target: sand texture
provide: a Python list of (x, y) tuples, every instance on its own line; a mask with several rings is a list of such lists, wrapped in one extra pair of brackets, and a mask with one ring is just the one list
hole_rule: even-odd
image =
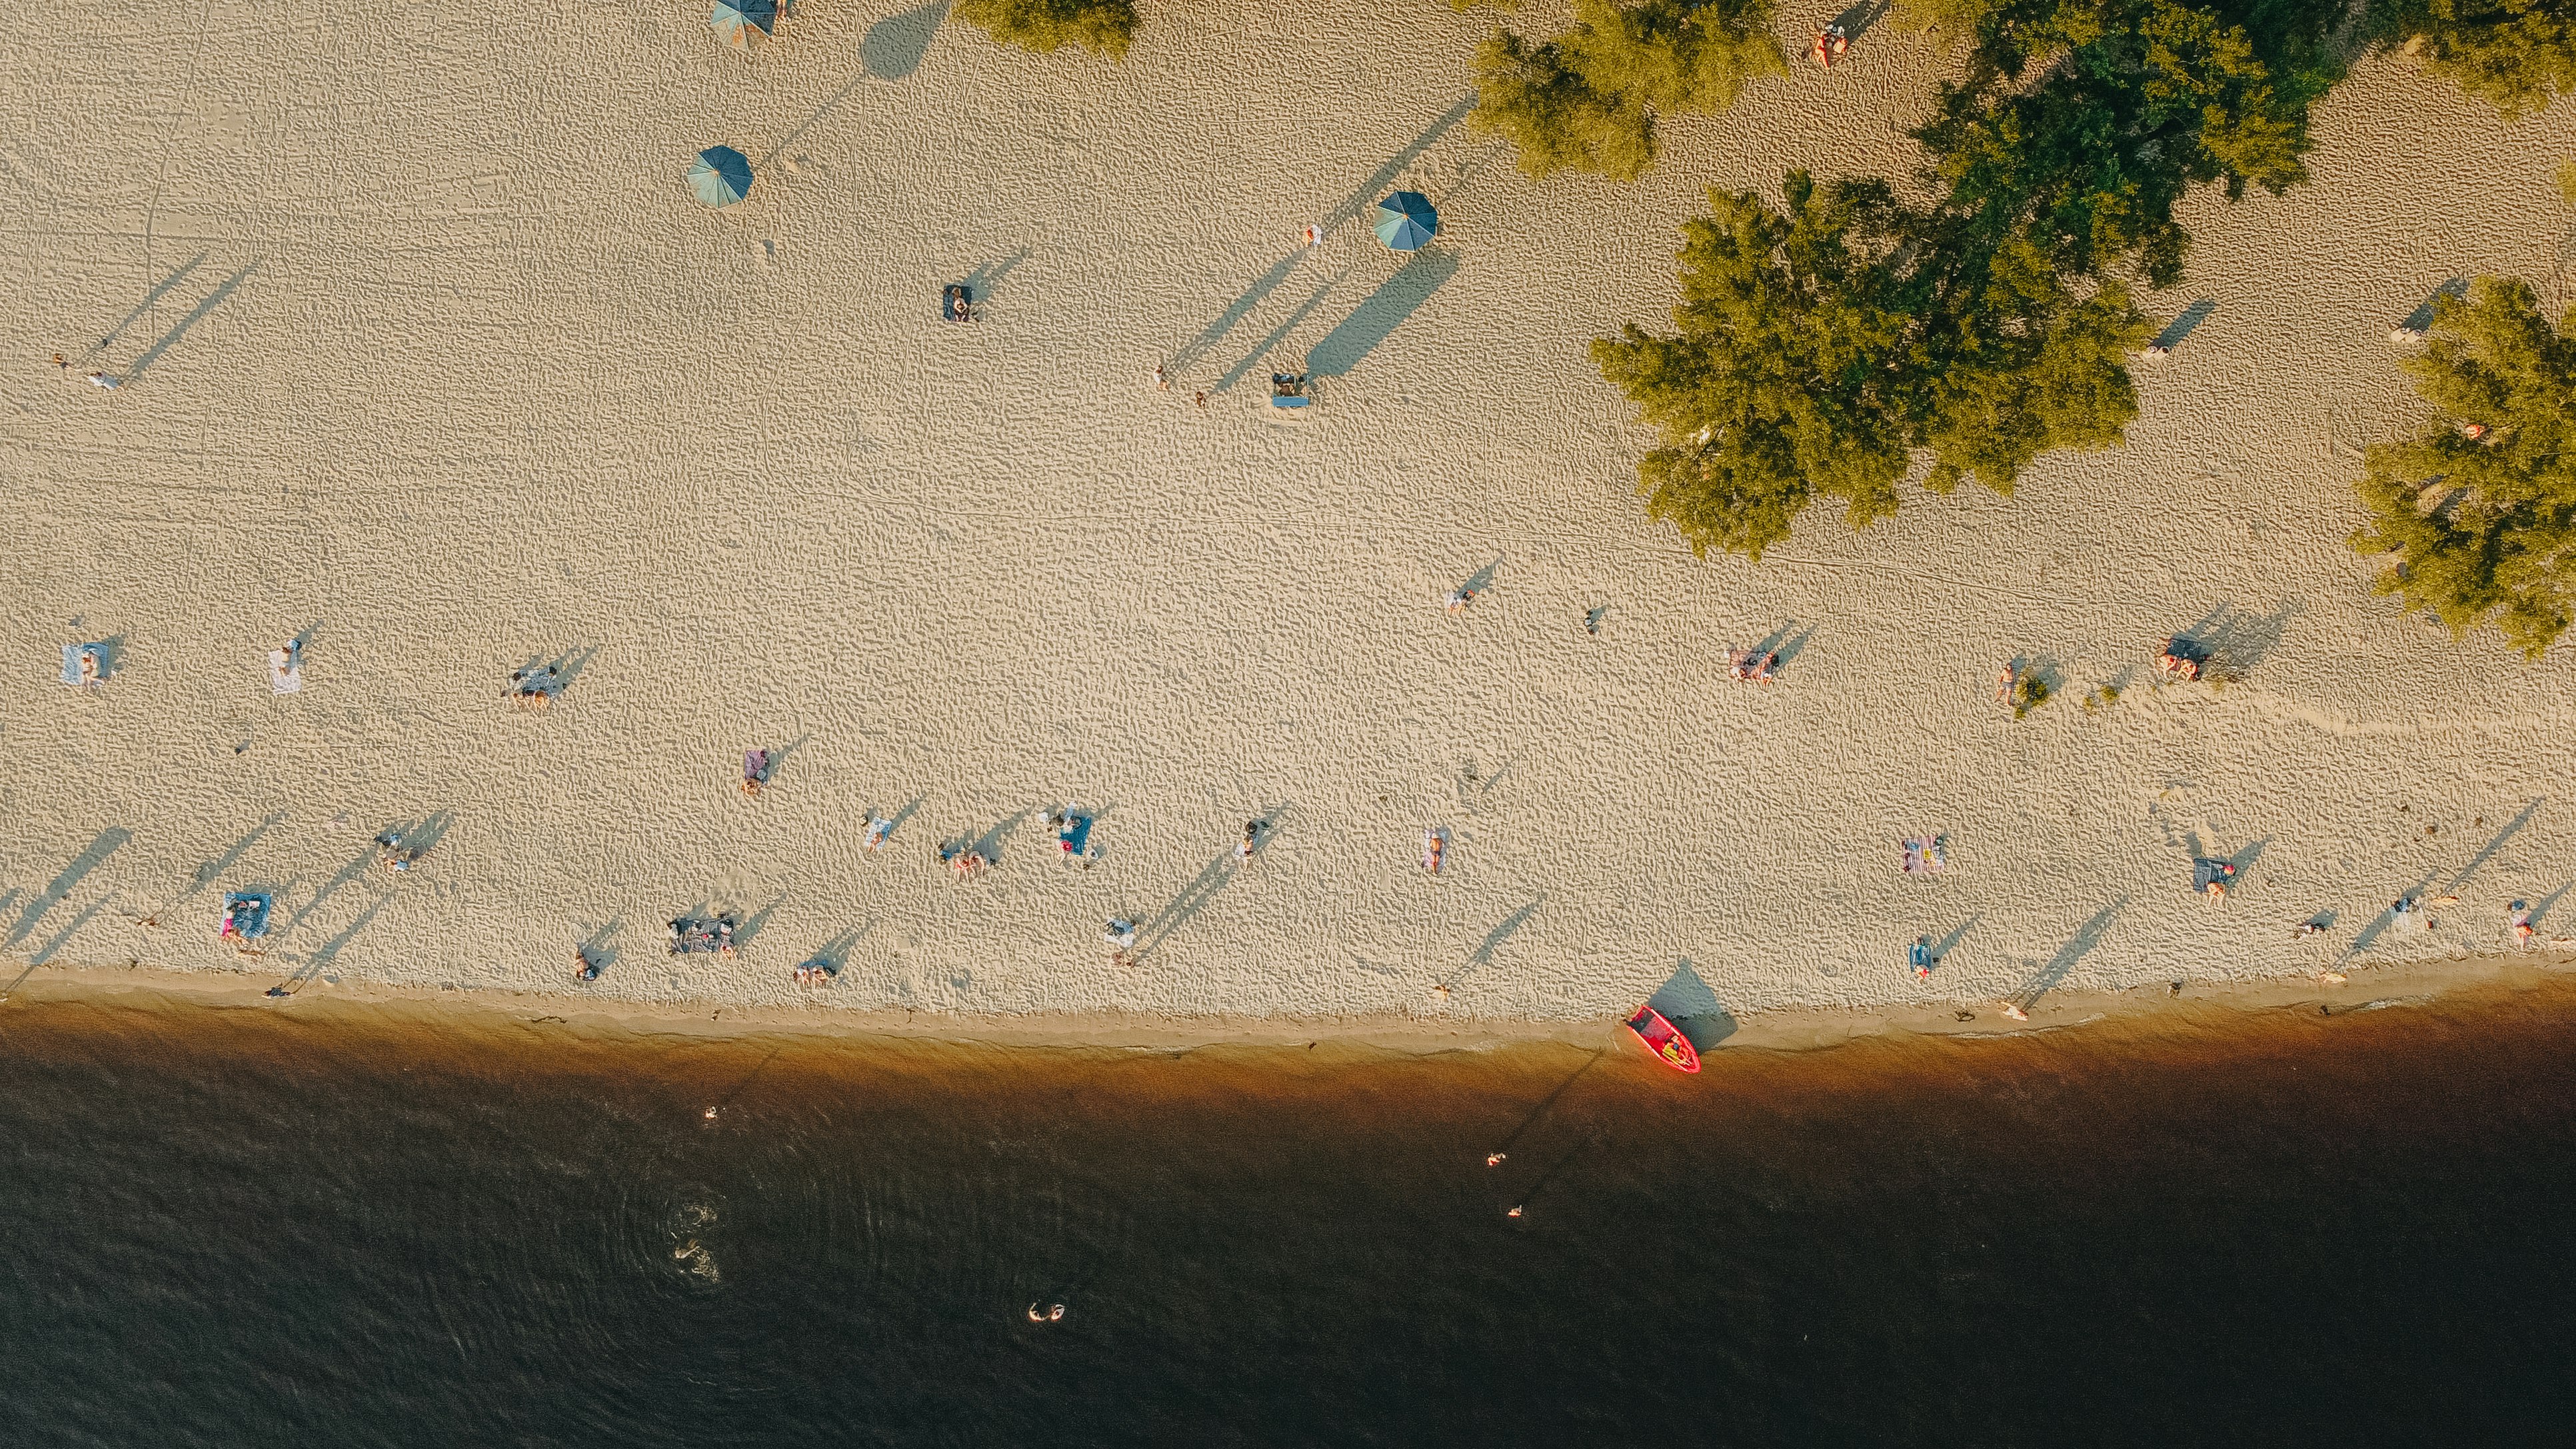
[[(224, 890), (277, 892), (269, 977), (564, 991), (576, 941), (614, 957), (592, 994), (649, 1002), (790, 1003), (799, 961), (836, 956), (824, 1003), (974, 1014), (1581, 1019), (1657, 999), (1701, 1017), (2288, 975), (2500, 945), (2507, 900), (2543, 904), (2542, 935), (2575, 931), (2576, 645), (2536, 663), (2401, 613), (2348, 548), (2360, 450), (2420, 415), (2387, 332), (2447, 277), (2514, 272), (2564, 306), (2576, 240), (2547, 172), (2576, 148), (2576, 104), (2510, 126), (2400, 56), (2371, 59), (2318, 109), (2313, 183), (2282, 199), (2194, 197), (2190, 276), (2156, 311), (2215, 304), (2169, 357), (2138, 369), (2144, 409), (2123, 450), (2043, 460), (2015, 496), (1922, 497), (1860, 535), (1820, 511), (1763, 564), (1694, 559), (1632, 494), (1641, 434), (1584, 349), (1620, 321), (1665, 322), (1678, 224), (1713, 186), (1777, 186), (1781, 167), (1900, 172), (1942, 56), (1883, 26), (1840, 68), (1758, 83), (1730, 115), (1668, 125), (1665, 161), (1640, 184), (1528, 180), (1462, 124), (1480, 19), (1422, 0), (1216, 8), (1153, 1), (1127, 64), (1010, 52), (929, 10), (812, 0), (775, 46), (737, 56), (689, 4), (511, 13), (354, 2), (291, 15), (223, 0), (38, 5), (0, 40), (1, 480), (21, 532), (0, 588), (0, 945), (27, 967), (240, 968), (213, 928)], [(1367, 231), (1368, 205), (1399, 183), (1440, 204), (1444, 236), (1403, 267)], [(748, 918), (734, 959), (666, 957), (661, 923), (702, 903)], [(747, 202), (709, 211), (681, 183), (692, 154), (720, 142), (760, 169)], [(2200, 625), (2238, 682), (2150, 688), (2154, 646)], [(2066, 698), (2017, 723), (1992, 695), (2012, 656), (2046, 661)], [(1069, 800), (1097, 813), (1095, 868), (1063, 867), (1038, 813)], [(571, 655), (580, 672), (542, 715), (504, 706), (511, 669)], [(369, 863), (376, 830), (437, 817), (445, 835), (408, 875)], [(113, 640), (115, 677), (92, 692), (56, 683), (63, 643)], [(1302, 362), (1319, 374), (1311, 417), (1270, 416), (1267, 373)], [(1789, 659), (1775, 685), (1730, 683), (1723, 650), (1773, 638)], [(2189, 890), (2196, 852), (2244, 862), (2237, 898), (2215, 908)], [(2404, 889), (2461, 897), (2427, 929), (2391, 930), (2382, 910)], [(1903, 876), (1897, 840), (1946, 833), (1948, 874)], [(303, 690), (270, 694), (265, 651), (304, 634)], [(932, 847), (987, 838), (997, 868), (956, 882)], [(986, 320), (938, 322), (939, 286), (973, 279)], [(1142, 922), (1138, 960), (1113, 966), (1099, 932), (1116, 913)], [(787, 751), (758, 799), (735, 789), (752, 747)], [(1928, 987), (1905, 968), (1906, 942), (1956, 942)], [(1429, 826), (1454, 839), (1439, 878), (1415, 864)], [(860, 848), (869, 810), (902, 816), (883, 853)], [(1248, 865), (1231, 848), (1252, 817), (1278, 826)], [(1490, 586), (1460, 614), (1442, 598), (1480, 573)]]

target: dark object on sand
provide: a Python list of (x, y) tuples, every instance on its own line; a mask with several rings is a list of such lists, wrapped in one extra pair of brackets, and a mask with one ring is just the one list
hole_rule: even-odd
[(729, 957), (733, 951), (733, 937), (741, 922), (739, 916), (729, 911), (711, 916), (686, 915), (669, 922), (666, 932), (670, 954), (677, 955), (713, 953)]
[(267, 934), (274, 900), (267, 891), (230, 892), (226, 897), (219, 925), (219, 939), (232, 939), (238, 948), (247, 951), (256, 950), (255, 943)]
[(2223, 898), (2234, 884), (2239, 869), (2229, 861), (2200, 857), (2193, 860), (2194, 890), (2214, 898)]

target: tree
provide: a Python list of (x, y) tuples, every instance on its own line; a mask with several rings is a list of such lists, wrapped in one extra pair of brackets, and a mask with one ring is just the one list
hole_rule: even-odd
[(2533, 289), (2515, 279), (2480, 278), (2465, 298), (2438, 296), (2428, 343), (2405, 364), (2438, 412), (2410, 440), (2373, 446), (2357, 488), (2371, 519), (2351, 540), (2359, 552), (2390, 555), (2375, 589), (2432, 612), (2458, 635), (2489, 621), (2527, 655), (2536, 658), (2567, 628), (2576, 599), (2576, 308), (2551, 327), (2540, 313)]
[(1864, 180), (1817, 188), (1803, 171), (1784, 178), (1787, 208), (1775, 211), (1753, 192), (1710, 192), (1712, 216), (1686, 221), (1678, 336), (1656, 336), (1632, 325), (1593, 344), (1594, 359), (1664, 437), (1638, 466), (1650, 516), (1674, 523), (1697, 554), (1715, 546), (1758, 559), (1765, 548), (1787, 537), (1795, 517), (1819, 496), (1841, 499), (1855, 527), (1891, 512), (1908, 463), (1905, 392), (1909, 317), (1897, 264), (1899, 211), (1885, 183)]
[(1912, 132), (1931, 154), (1931, 178), (1943, 193), (1942, 210), (1974, 219), (1985, 236), (1961, 238), (1968, 246), (1999, 246), (2005, 232), (2017, 232), (2063, 273), (2111, 275), (2132, 265), (2159, 290), (2180, 280), (2189, 240), (2171, 213), (2191, 185), (2221, 182), (2234, 200), (2252, 183), (2275, 195), (2305, 179), (2309, 106), (2344, 73), (2325, 41), (2331, 13), (2311, 0), (2285, 1), (2263, 41), (2215, 12), (2165, 0), (2057, 0), (1954, 12), (1947, 23), (1971, 23), (1980, 39), (1962, 81), (1944, 85), (1933, 118)]
[(1561, 35), (1534, 43), (1497, 26), (1478, 54), (1479, 98), (1472, 124), (1514, 142), (1523, 172), (1541, 178), (1561, 170), (1592, 170), (1626, 181), (1641, 173), (1656, 157), (1655, 125), (1658, 114), (1715, 114), (1732, 105), (1747, 79), (1785, 72), (1786, 62), (1769, 30), (1773, 0), (1577, 0), (1574, 25)]
[(2375, 0), (2372, 19), (2381, 40), (2401, 41), (2421, 54), (2428, 69), (2454, 79), (2466, 93), (2487, 100), (2509, 118), (2546, 108), (2557, 92), (2576, 88), (2576, 4), (2568, 0)]
[(1115, 60), (1125, 56), (1140, 20), (1132, 0), (956, 0), (955, 15), (988, 31), (995, 40), (1041, 53), (1050, 53), (1069, 43)]

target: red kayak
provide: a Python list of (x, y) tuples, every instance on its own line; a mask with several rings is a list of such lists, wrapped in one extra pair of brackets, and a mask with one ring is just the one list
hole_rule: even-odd
[(1625, 1024), (1652, 1053), (1666, 1064), (1683, 1073), (1697, 1073), (1701, 1069), (1698, 1053), (1686, 1037), (1668, 1020), (1649, 1005), (1641, 1006)]

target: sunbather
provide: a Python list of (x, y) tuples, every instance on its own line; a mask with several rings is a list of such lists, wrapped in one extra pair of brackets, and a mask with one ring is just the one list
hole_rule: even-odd
[(774, 759), (770, 751), (763, 749), (749, 751), (744, 755), (741, 789), (744, 794), (756, 796), (771, 776), (774, 766)]
[(1435, 827), (1426, 830), (1423, 839), (1422, 865), (1426, 872), (1435, 875), (1440, 873), (1445, 859), (1446, 831)]
[(2517, 947), (2527, 946), (2533, 938), (2534, 929), (2530, 921), (2530, 911), (2525, 901), (2515, 900), (2507, 909), (2508, 932)]
[(892, 818), (872, 815), (866, 825), (863, 840), (863, 848), (872, 852), (881, 848), (894, 826)]
[(1918, 936), (1917, 940), (1908, 947), (1908, 961), (1919, 980), (1928, 981), (1933, 966), (1936, 962), (1932, 940), (1927, 936)]
[(1478, 592), (1470, 588), (1461, 587), (1452, 591), (1444, 601), (1447, 612), (1458, 613), (1473, 603), (1478, 596)]

